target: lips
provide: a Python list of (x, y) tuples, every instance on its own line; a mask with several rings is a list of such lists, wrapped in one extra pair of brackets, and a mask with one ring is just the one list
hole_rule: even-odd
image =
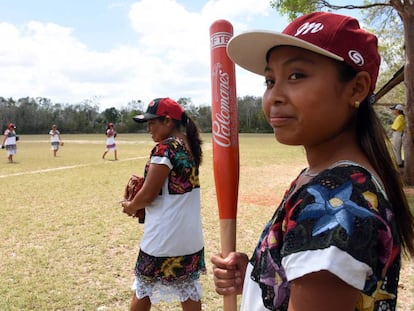
[(278, 114), (276, 115), (271, 115), (269, 118), (269, 122), (272, 127), (279, 127), (284, 126), (289, 123), (292, 119), (293, 118), (287, 115)]

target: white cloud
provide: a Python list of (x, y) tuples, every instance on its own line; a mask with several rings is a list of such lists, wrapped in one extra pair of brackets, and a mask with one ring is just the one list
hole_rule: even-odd
[[(5, 23), (0, 23), (0, 36), (2, 40), (0, 47), (0, 96), (17, 98), (29, 96), (50, 98), (53, 102), (74, 103), (97, 97), (102, 105), (102, 109), (114, 106), (119, 107), (126, 105), (131, 99), (140, 99), (146, 102), (156, 97), (167, 96), (177, 99), (181, 97), (191, 97), (194, 104), (210, 104), (210, 68), (209, 27), (217, 19), (227, 19), (232, 23), (236, 33), (252, 28), (253, 20), (263, 19), (272, 11), (267, 0), (208, 0), (200, 12), (191, 12), (182, 5), (172, 0), (141, 0), (132, 5), (129, 12), (130, 25), (136, 34), (136, 38), (129, 38), (129, 43), (122, 46), (109, 47), (107, 51), (95, 51), (75, 37), (73, 29), (53, 23), (44, 23), (37, 21), (29, 21), (22, 26)], [(260, 96), (263, 89), (262, 78), (237, 68), (238, 95), (253, 95)]]

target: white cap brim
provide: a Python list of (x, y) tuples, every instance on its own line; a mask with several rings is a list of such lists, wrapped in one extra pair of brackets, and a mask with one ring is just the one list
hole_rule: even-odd
[(266, 55), (271, 48), (284, 45), (302, 48), (339, 61), (344, 61), (344, 59), (337, 55), (308, 42), (286, 34), (268, 31), (250, 31), (238, 35), (230, 39), (227, 46), (227, 54), (233, 62), (245, 69), (252, 72), (263, 76), (265, 71), (266, 63)]

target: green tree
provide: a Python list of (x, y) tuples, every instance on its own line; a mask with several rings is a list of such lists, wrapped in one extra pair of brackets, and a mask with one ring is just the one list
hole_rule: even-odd
[(197, 123), (201, 131), (205, 133), (207, 132), (211, 132), (212, 130), (211, 108), (211, 107), (212, 106), (200, 106), (198, 112), (199, 113)]
[(116, 123), (119, 121), (120, 115), (119, 111), (114, 107), (109, 108), (105, 109), (103, 113), (104, 119), (106, 123), (113, 122), (111, 123)]
[(266, 132), (271, 131), (271, 127), (268, 124), (264, 116), (261, 103), (262, 101), (261, 97), (247, 96), (241, 97), (243, 98), (238, 98), (238, 108), (239, 130), (241, 132)]
[(16, 105), (15, 101), (11, 98), (5, 99), (7, 98), (0, 97), (0, 124), (2, 133), (5, 129), (6, 129), (8, 124), (11, 122), (16, 123), (18, 107)]
[(328, 1), (318, 0), (311, 0), (307, 1), (297, 0), (271, 0), (269, 4), (283, 14), (287, 14), (292, 19), (301, 14), (323, 10), (357, 9), (364, 10), (364, 9), (373, 10), (382, 24), (388, 26), (390, 22), (398, 25), (402, 25), (403, 32), (403, 40), (398, 41), (398, 35), (394, 34), (394, 38), (389, 39), (398, 47), (402, 41), (403, 47), (403, 52), (405, 65), (404, 70), (404, 82), (406, 97), (405, 111), (406, 115), (406, 133), (404, 143), (404, 155), (405, 161), (404, 174), (405, 180), (408, 185), (414, 185), (414, 2), (410, 0), (364, 1), (364, 5), (348, 5), (344, 4), (338, 5), (332, 4)]

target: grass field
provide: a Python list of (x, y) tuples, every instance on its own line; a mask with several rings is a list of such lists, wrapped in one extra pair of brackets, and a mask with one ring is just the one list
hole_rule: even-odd
[[(148, 134), (130, 134), (117, 136), (119, 161), (113, 161), (113, 153), (108, 153), (105, 160), (101, 159), (104, 149), (105, 135), (62, 135), (65, 144), (54, 159), (47, 135), (20, 136), (15, 164), (9, 164), (4, 150), (0, 150), (0, 311), (23, 310), (128, 310), (131, 294), (129, 289), (133, 279), (133, 270), (143, 226), (122, 213), (118, 202), (122, 197), (124, 187), (131, 173), (141, 175), (153, 143)], [(301, 148), (283, 146), (276, 143), (272, 135), (246, 135), (240, 135), (240, 176), (237, 243), (238, 250), (251, 254), (264, 224), (279, 203), (286, 187), (305, 164), (304, 153)], [(220, 249), (218, 219), (212, 169), (212, 152), (210, 135), (204, 135), (204, 161), (200, 169), (202, 188), (202, 210), (208, 273), (202, 279), (204, 293), (203, 310), (221, 310), (222, 299), (214, 292), (209, 256)], [(414, 279), (413, 264), (405, 260), (402, 275), (399, 310), (414, 310)], [(153, 310), (180, 310), (179, 305), (161, 305), (153, 306)]]

